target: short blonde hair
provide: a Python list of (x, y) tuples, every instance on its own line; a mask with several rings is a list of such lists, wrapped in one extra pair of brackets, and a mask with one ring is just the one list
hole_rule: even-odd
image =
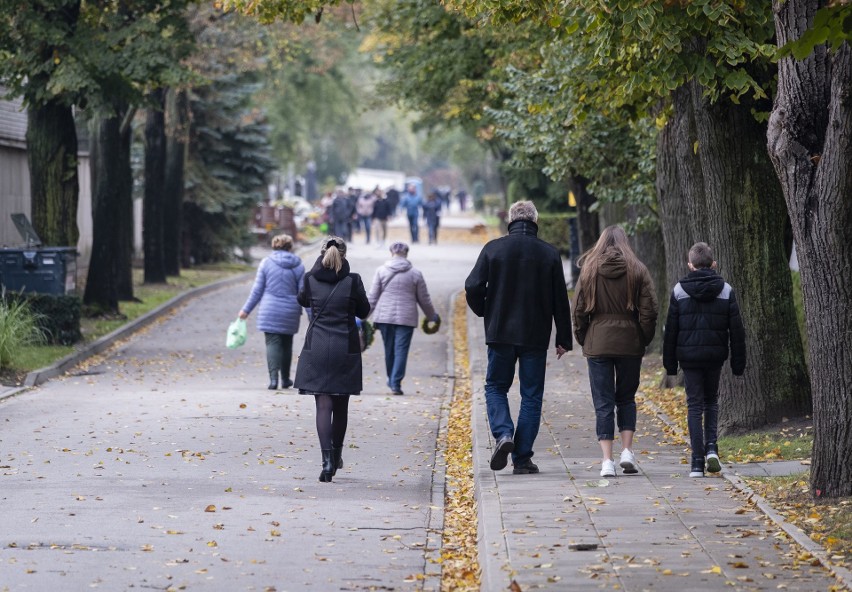
[(271, 241), (271, 247), (275, 250), (280, 250), (291, 251), (293, 244), (293, 240), (291, 236), (286, 234), (281, 234), (273, 237)]
[(526, 220), (534, 222), (537, 222), (538, 214), (536, 207), (532, 201), (519, 201), (512, 204), (509, 210), (508, 217), (508, 222), (510, 223), (517, 220)]

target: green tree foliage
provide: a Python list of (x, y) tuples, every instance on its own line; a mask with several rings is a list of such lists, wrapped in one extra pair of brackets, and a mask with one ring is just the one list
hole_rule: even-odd
[(265, 113), (252, 100), (262, 87), (265, 42), (262, 29), (250, 19), (205, 8), (193, 15), (192, 26), (199, 50), (190, 63), (194, 72), (206, 80), (206, 84), (194, 86), (189, 92), (190, 116), (183, 224), (186, 248), (194, 263), (228, 260), (235, 246), (247, 247), (251, 242), (249, 229), (255, 205), (264, 200), (269, 172), (274, 168), (269, 139), (270, 130)]

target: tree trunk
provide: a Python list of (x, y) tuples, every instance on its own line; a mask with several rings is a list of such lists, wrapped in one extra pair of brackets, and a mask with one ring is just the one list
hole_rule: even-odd
[(592, 248), (600, 236), (600, 226), (598, 216), (596, 212), (590, 212), (589, 209), (596, 201), (595, 196), (588, 191), (589, 180), (581, 175), (572, 175), (568, 180), (569, 189), (573, 192), (577, 206), (577, 222), (579, 233), (579, 240), (580, 252), (583, 253)]
[(148, 109), (144, 132), (145, 140), (145, 183), (143, 213), (144, 273), (144, 283), (164, 283), (166, 279), (164, 260), (164, 191), (166, 158), (165, 153), (166, 145), (164, 115), (164, 91), (160, 89), (152, 92), (155, 105)]
[[(654, 283), (654, 287), (658, 300), (658, 328), (653, 340), (648, 346), (646, 351), (661, 354), (663, 341), (663, 322), (665, 311), (666, 295), (668, 290), (665, 272), (666, 268), (666, 256), (662, 231), (659, 222), (652, 226), (645, 224), (632, 238), (632, 243), (637, 256), (647, 267)], [(643, 212), (638, 211), (638, 206), (628, 206), (628, 219), (634, 223), (639, 215), (646, 217), (650, 214), (645, 207)]]
[(133, 131), (132, 122), (136, 107), (120, 109), (122, 120), (120, 131), (120, 145), (117, 150), (118, 156), (116, 164), (118, 171), (116, 178), (118, 185), (117, 197), (118, 201), (117, 219), (118, 233), (117, 278), (117, 289), (119, 301), (132, 301), (137, 300), (134, 295), (133, 276), (134, 236), (133, 181), (133, 173), (131, 161), (131, 151)]
[(120, 136), (121, 118), (117, 116), (95, 118), (91, 124), (90, 153), (90, 165), (92, 181), (93, 241), (83, 304), (97, 308), (102, 313), (119, 314), (117, 282), (118, 278), (119, 226), (113, 222), (119, 218), (119, 184)]
[[(792, 224), (801, 273), (813, 397), (814, 439), (810, 485), (813, 495), (835, 497), (852, 495), (852, 428), (852, 316), (849, 311), (852, 289), (849, 278), (852, 267), (852, 97), (852, 50), (846, 43), (831, 55), (821, 46), (805, 60), (786, 58), (779, 61), (778, 93), (769, 123), (768, 140), (769, 152), (780, 180)], [(814, 13), (822, 3), (812, 0), (787, 0), (774, 3), (776, 29), (779, 45), (800, 37), (813, 20)]]
[(747, 366), (744, 381), (733, 381), (730, 372), (723, 372), (720, 389), (719, 426), (721, 434), (753, 429), (791, 415), (796, 416), (809, 413), (811, 408), (810, 392), (801, 339), (798, 331), (792, 295), (792, 283), (784, 247), (784, 231), (787, 215), (777, 178), (774, 174), (765, 147), (766, 126), (755, 121), (748, 106), (739, 106), (724, 100), (712, 105), (703, 96), (702, 89), (696, 85), (693, 94), (698, 155), (701, 162), (707, 206), (710, 243), (722, 274), (733, 287), (738, 299), (747, 335)]
[(72, 108), (57, 101), (51, 101), (41, 106), (28, 109), (27, 151), (30, 175), (32, 223), (43, 244), (51, 246), (77, 246), (79, 231), (76, 223), (79, 188), (77, 165), (78, 143)]
[(164, 205), (164, 263), (166, 275), (179, 276), (181, 265), (182, 237), (182, 218), (184, 187), (184, 166), (186, 158), (187, 134), (187, 111), (188, 105), (186, 92), (169, 89), (166, 96), (166, 153)]

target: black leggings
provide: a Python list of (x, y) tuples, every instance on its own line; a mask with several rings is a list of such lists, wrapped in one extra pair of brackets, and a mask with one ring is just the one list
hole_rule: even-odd
[(336, 395), (316, 394), (315, 398), (316, 404), (316, 427), (322, 450), (329, 450), (335, 447), (340, 448), (343, 444), (347, 427), (349, 395)]

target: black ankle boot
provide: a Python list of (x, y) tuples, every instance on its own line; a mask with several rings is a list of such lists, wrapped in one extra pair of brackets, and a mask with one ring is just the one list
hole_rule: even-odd
[(278, 370), (275, 371), (270, 371), (269, 374), (270, 382), (268, 386), (268, 390), (278, 390)]
[(334, 474), (333, 455), (333, 450), (327, 449), (322, 449), (322, 470), (319, 476), (319, 482), (331, 482)]
[(333, 466), (332, 476), (336, 475), (337, 470), (343, 468), (342, 451), (342, 447), (333, 447), (333, 456), (332, 460)]

